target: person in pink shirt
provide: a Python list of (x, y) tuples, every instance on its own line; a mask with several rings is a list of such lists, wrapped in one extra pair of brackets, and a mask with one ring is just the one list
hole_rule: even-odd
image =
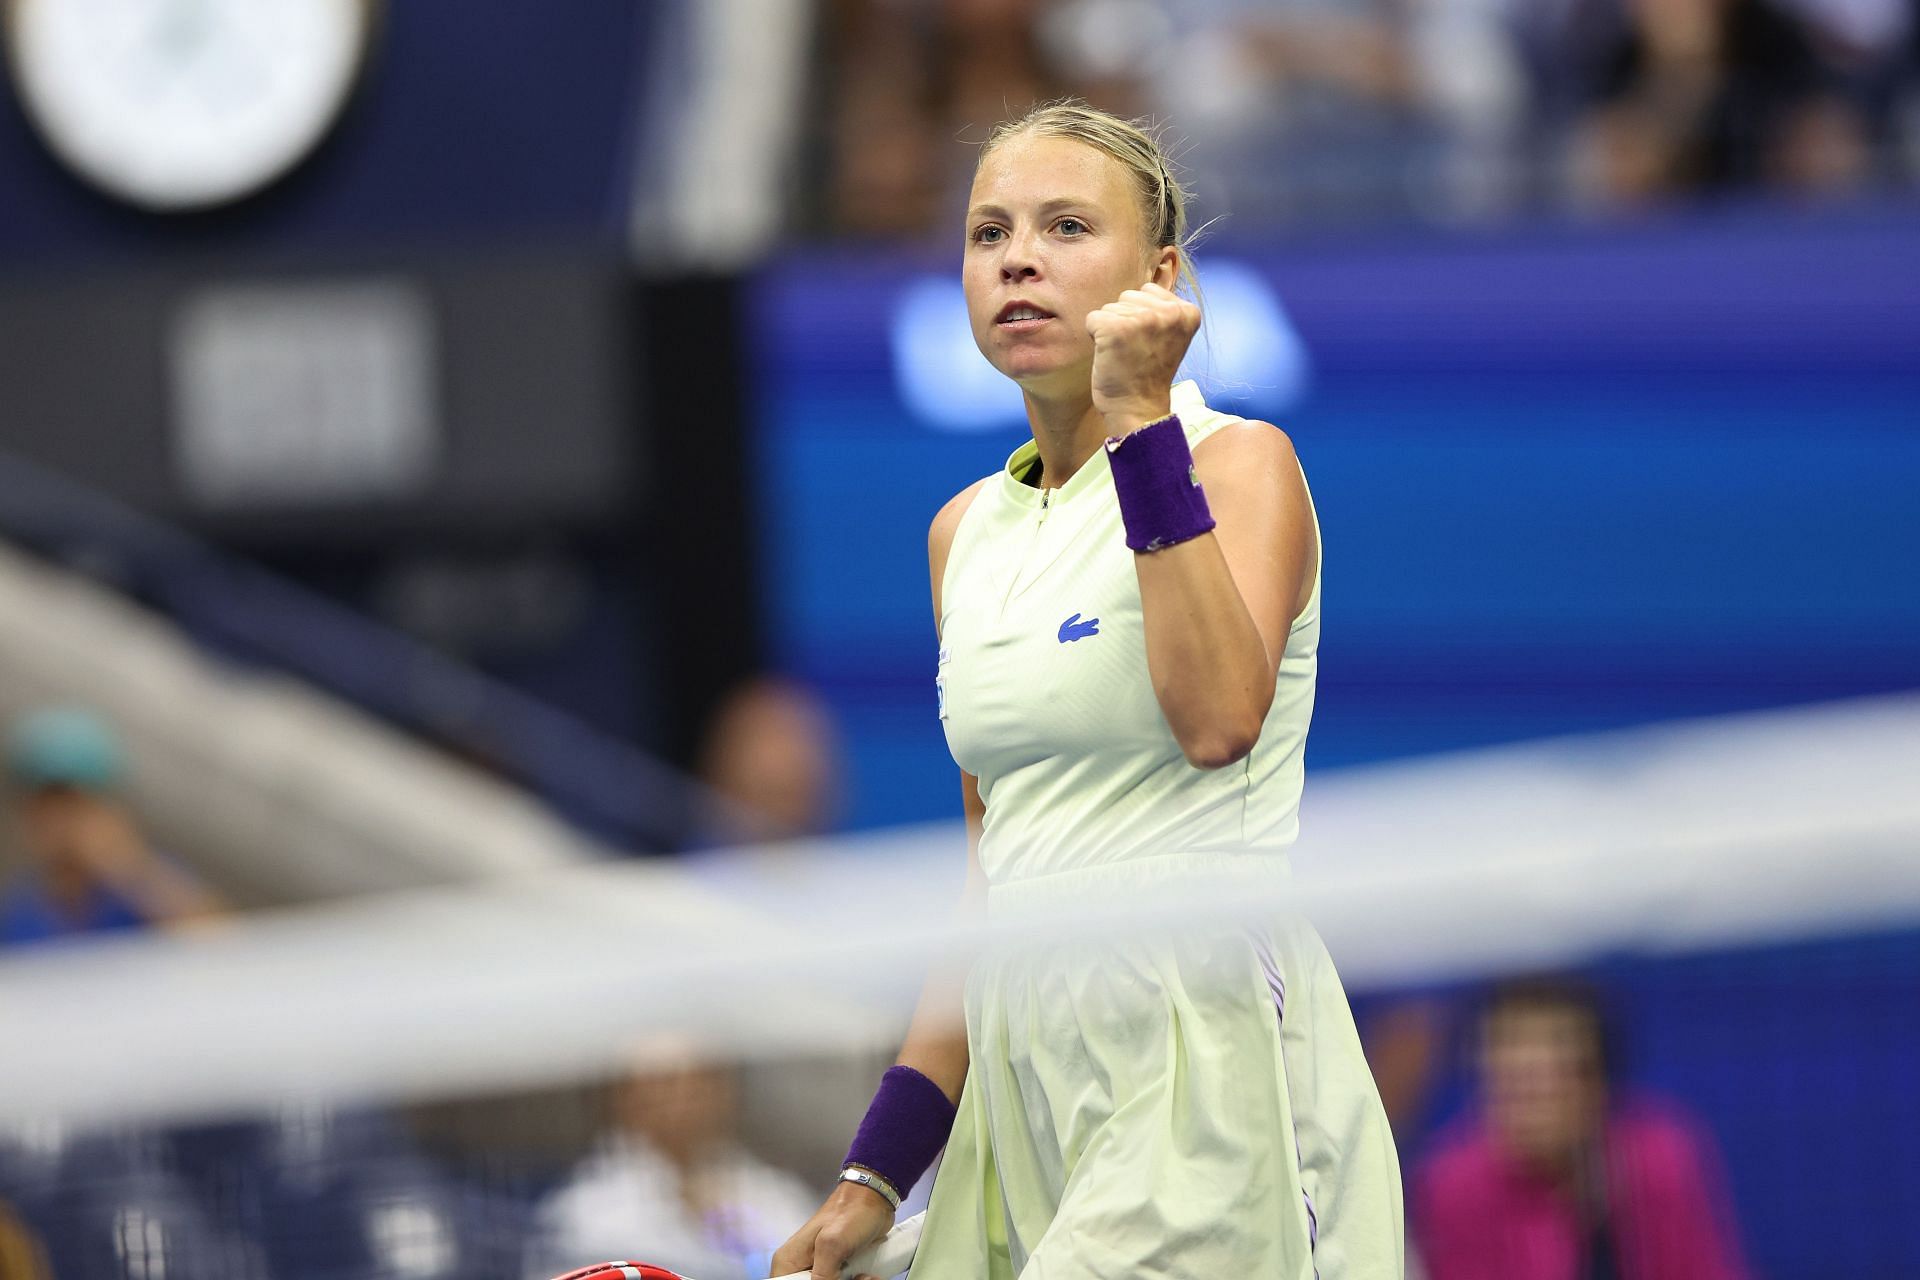
[(1415, 1237), (1429, 1280), (1748, 1280), (1750, 1274), (1741, 1254), (1713, 1144), (1701, 1128), (1671, 1103), (1619, 1095), (1611, 1086), (1612, 1046), (1605, 1011), (1596, 991), (1578, 982), (1535, 977), (1495, 988), (1480, 1025), (1480, 1108), (1441, 1136), (1414, 1178), (1411, 1205)]

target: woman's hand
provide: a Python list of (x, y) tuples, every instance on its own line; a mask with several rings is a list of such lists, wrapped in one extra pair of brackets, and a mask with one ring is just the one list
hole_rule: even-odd
[(1105, 418), (1113, 435), (1122, 435), (1169, 414), (1172, 381), (1201, 321), (1200, 308), (1151, 280), (1138, 289), (1125, 290), (1118, 298), (1088, 315), (1086, 325), (1094, 341), (1092, 392), (1094, 406)]
[(880, 1194), (859, 1184), (841, 1182), (820, 1210), (772, 1256), (772, 1274), (778, 1276), (810, 1270), (812, 1280), (841, 1280), (842, 1267), (852, 1255), (883, 1237), (893, 1224), (895, 1211)]

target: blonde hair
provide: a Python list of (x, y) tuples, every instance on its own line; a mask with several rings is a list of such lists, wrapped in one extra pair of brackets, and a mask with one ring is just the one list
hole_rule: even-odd
[(1007, 141), (1022, 136), (1069, 139), (1093, 147), (1120, 163), (1128, 172), (1139, 197), (1143, 228), (1153, 249), (1172, 247), (1178, 251), (1178, 278), (1197, 299), (1200, 290), (1191, 262), (1187, 209), (1190, 193), (1179, 183), (1165, 149), (1151, 127), (1098, 109), (1079, 98), (1065, 98), (1037, 105), (1023, 115), (995, 126), (980, 148), (979, 163)]

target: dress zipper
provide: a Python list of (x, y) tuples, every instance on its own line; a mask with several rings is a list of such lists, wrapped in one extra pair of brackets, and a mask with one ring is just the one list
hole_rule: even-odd
[(1006, 593), (1001, 602), (1000, 613), (1004, 616), (1007, 605), (1018, 588), (1025, 564), (1034, 557), (1042, 536), (1041, 528), (1051, 507), (1051, 490), (1042, 487), (1040, 511), (1029, 540), (1025, 558), (1007, 578)]

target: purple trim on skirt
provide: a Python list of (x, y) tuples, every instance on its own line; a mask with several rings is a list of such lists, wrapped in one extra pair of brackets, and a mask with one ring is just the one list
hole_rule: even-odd
[[(1284, 1023), (1286, 996), (1286, 986), (1276, 960), (1262, 939), (1255, 938), (1254, 945), (1275, 1004), (1277, 1020)], [(1310, 1251), (1317, 1249), (1317, 1212), (1310, 1194), (1305, 1191), (1303, 1177), (1302, 1182), (1303, 1198), (1309, 1221), (1309, 1235)], [(1303, 1167), (1304, 1162), (1300, 1152), (1296, 1135), (1296, 1162)], [(1315, 1271), (1316, 1280), (1319, 1275), (1316, 1264)]]

